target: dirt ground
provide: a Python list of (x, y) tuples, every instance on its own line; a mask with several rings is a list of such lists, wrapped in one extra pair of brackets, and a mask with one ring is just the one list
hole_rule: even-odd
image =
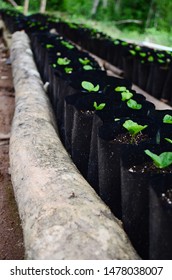
[(10, 175), (9, 160), (9, 136), (11, 125), (12, 120), (14, 112), (14, 91), (12, 81), (11, 66), (8, 62), (8, 53), (6, 48), (3, 42), (2, 37), (0, 37), (0, 260), (20, 260), (24, 258), (24, 251), (22, 230), (17, 208), (13, 192)]

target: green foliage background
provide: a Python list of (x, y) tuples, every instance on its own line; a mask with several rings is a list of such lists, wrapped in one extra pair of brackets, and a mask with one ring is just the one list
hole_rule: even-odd
[[(99, 0), (99, 4), (96, 10), (95, 14), (92, 14), (92, 10), (95, 0), (47, 0), (47, 5), (46, 10), (56, 15), (65, 16), (69, 19), (78, 22), (82, 18), (82, 22), (85, 20), (88, 24), (89, 20), (91, 24), (95, 24), (95, 28), (96, 27), (101, 24), (104, 24), (104, 29), (109, 31), (115, 28), (121, 31), (127, 36), (132, 32), (133, 36), (137, 33), (142, 34), (150, 38), (151, 41), (153, 37), (158, 38), (158, 42), (162, 40), (162, 43), (168, 42), (168, 45), (172, 45), (172, 0)], [(39, 12), (41, 0), (30, 0), (29, 8), (29, 12)], [(0, 8), (8, 7), (7, 0), (0, 0)], [(20, 5), (24, 5), (24, 0), (16, 0), (14, 1)], [(105, 6), (102, 4), (106, 2)]]

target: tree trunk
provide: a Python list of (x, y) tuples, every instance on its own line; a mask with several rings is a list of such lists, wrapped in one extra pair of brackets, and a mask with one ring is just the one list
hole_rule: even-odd
[(107, 8), (108, 0), (102, 0), (103, 2), (103, 8)]
[(146, 30), (149, 26), (150, 24), (150, 22), (154, 12), (153, 7), (153, 2), (155, 1), (152, 0), (150, 4), (150, 7), (148, 13), (146, 22), (145, 27)]
[(41, 0), (40, 11), (40, 13), (45, 13), (47, 0)]
[(98, 6), (100, 2), (100, 0), (94, 0), (93, 5), (91, 12), (91, 16), (94, 16), (96, 14)]
[(8, 2), (13, 6), (16, 7), (19, 5), (13, 0), (5, 0)]
[(25, 16), (28, 12), (29, 4), (29, 0), (25, 0), (24, 3), (24, 14)]
[(115, 4), (114, 8), (116, 13), (118, 14), (120, 12), (121, 4), (121, 0), (116, 0), (114, 6)]

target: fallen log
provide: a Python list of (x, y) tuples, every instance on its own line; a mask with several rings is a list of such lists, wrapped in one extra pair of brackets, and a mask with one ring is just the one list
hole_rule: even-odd
[(123, 229), (120, 221), (116, 219), (105, 204), (100, 199), (92, 188), (84, 179), (76, 168), (63, 146), (59, 138), (54, 116), (47, 96), (44, 90), (42, 81), (34, 63), (27, 35), (23, 31), (14, 33), (12, 40), (11, 55), (15, 93), (15, 112), (12, 127), (10, 142), (10, 169), (13, 187), (22, 223), (25, 245), (26, 259), (71, 259), (75, 260), (102, 259), (139, 259)]

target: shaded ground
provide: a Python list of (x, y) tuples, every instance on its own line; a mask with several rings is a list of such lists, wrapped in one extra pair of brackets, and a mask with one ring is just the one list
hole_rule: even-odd
[(14, 111), (14, 91), (12, 82), (11, 69), (11, 65), (6, 64), (8, 54), (0, 36), (0, 260), (4, 259), (8, 260), (19, 259), (24, 259), (23, 237), (17, 208), (13, 193), (9, 169), (9, 134), (13, 115)]

